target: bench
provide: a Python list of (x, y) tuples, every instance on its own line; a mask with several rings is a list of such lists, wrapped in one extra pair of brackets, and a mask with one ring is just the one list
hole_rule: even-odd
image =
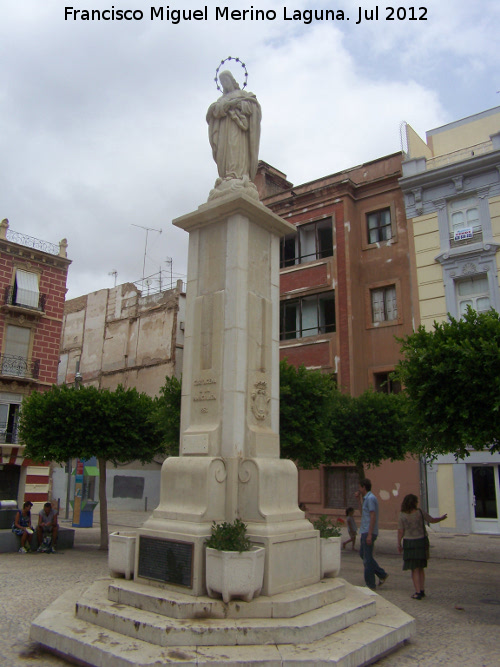
[[(20, 537), (17, 535), (10, 529), (0, 529), (0, 553), (17, 552), (20, 547)], [(75, 531), (74, 529), (59, 526), (57, 546), (57, 550), (63, 550), (73, 548)], [(36, 551), (38, 547), (38, 541), (36, 531), (34, 532), (30, 543), (31, 549)]]

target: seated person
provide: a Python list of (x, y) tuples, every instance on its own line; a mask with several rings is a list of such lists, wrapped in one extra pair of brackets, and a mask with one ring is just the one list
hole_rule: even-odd
[(34, 532), (31, 525), (31, 508), (34, 504), (30, 501), (26, 501), (23, 505), (22, 509), (17, 511), (12, 528), (12, 532), (21, 537), (21, 543), (19, 553), (25, 553), (29, 551), (31, 538)]
[(48, 535), (52, 537), (52, 542), (50, 551), (54, 553), (58, 534), (57, 512), (52, 507), (51, 502), (46, 502), (43, 508), (39, 513), (37, 530), (38, 544), (39, 544), (38, 551), (43, 551), (43, 539)]

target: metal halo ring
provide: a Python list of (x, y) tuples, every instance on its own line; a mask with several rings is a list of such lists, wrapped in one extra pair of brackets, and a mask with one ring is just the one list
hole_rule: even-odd
[(218, 77), (220, 68), (228, 61), (233, 60), (241, 65), (244, 70), (245, 74), (245, 79), (241, 89), (244, 89), (247, 85), (248, 74), (245, 63), (238, 58), (234, 58), (230, 56), (229, 57), (221, 61), (219, 65), (216, 70), (216, 75), (214, 80), (216, 84), (217, 89), (221, 92), (223, 91), (219, 84), (219, 79)]

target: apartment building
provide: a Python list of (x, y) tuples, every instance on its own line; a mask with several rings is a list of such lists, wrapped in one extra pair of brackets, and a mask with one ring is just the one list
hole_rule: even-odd
[[(119, 385), (155, 396), (164, 384), (167, 376), (181, 377), (185, 312), (185, 286), (181, 279), (173, 284), (159, 274), (148, 280), (148, 289), (142, 290), (135, 283), (127, 283), (69, 300), (64, 305), (58, 384), (74, 385), (75, 381), (84, 385), (113, 390)], [(108, 507), (118, 509), (141, 509), (154, 507), (159, 503), (161, 459), (144, 465), (136, 462), (116, 467), (109, 463), (107, 473), (107, 491)], [(61, 467), (54, 469), (54, 488), (58, 498), (66, 498), (68, 481), (66, 471)]]
[[(414, 239), (415, 250), (413, 271), (422, 323), (427, 328), (446, 319), (448, 313), (458, 319), (469, 305), (479, 313), (491, 308), (500, 311), (499, 268), (500, 232), (500, 106), (426, 132), (425, 142), (408, 124), (405, 129), (407, 147), (400, 184), (405, 198), (406, 212)], [(441, 456), (427, 468), (428, 503), (431, 514), (448, 513), (447, 521), (439, 524), (439, 531), (500, 533), (500, 454), (491, 455), (488, 451), (471, 452), (468, 459), (456, 462), (453, 456)], [(457, 386), (457, 391), (467, 389)]]
[(68, 268), (71, 262), (67, 258), (67, 243), (65, 239), (57, 245), (34, 238), (10, 229), (8, 220), (4, 219), (0, 224), (0, 430), (0, 500), (16, 500), (19, 506), (27, 499), (34, 503), (33, 512), (39, 511), (45, 502), (52, 499), (50, 464), (37, 464), (24, 457), (24, 447), (19, 444), (18, 429), (19, 415), (23, 400), (33, 392), (46, 390), (56, 383), (59, 358), (59, 351)]
[[(397, 392), (400, 388), (389, 377), (400, 357), (398, 344), (395, 338), (411, 333), (418, 318), (418, 305), (410, 271), (410, 255), (413, 251), (412, 239), (408, 232), (403, 196), (398, 182), (401, 175), (402, 153), (397, 153), (297, 186), (292, 186), (283, 173), (261, 161), (256, 181), (263, 203), (297, 228), (297, 233), (284, 238), (281, 243), (280, 272), (280, 355), (291, 363), (335, 373), (340, 390), (355, 396), (371, 387), (378, 391)], [(320, 470), (299, 471), (299, 497), (311, 513), (341, 515), (347, 506), (358, 507), (354, 494), (358, 487), (358, 477), (354, 466), (324, 466)], [(410, 458), (402, 462), (385, 462), (382, 466), (367, 471), (380, 501), (381, 526), (389, 528), (396, 526), (402, 498), (407, 493), (420, 493), (419, 461)]]

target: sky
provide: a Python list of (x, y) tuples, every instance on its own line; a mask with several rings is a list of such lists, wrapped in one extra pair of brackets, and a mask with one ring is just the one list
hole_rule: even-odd
[[(157, 273), (161, 269), (175, 278), (186, 275), (188, 234), (172, 225), (172, 220), (204, 204), (218, 174), (208, 141), (206, 110), (219, 95), (214, 79), (219, 62), (229, 56), (241, 58), (249, 72), (247, 90), (256, 93), (263, 111), (259, 158), (284, 172), (294, 185), (307, 182), (401, 150), (400, 125), (405, 120), (424, 138), (426, 131), (500, 105), (500, 1), (491, 0), (422, 0), (422, 6), (395, 3), (392, 15), (389, 5), (349, 0), (290, 0), (290, 5), (275, 0), (203, 4), (189, 0), (163, 5), (152, 0), (0, 0), (0, 219), (8, 218), (11, 230), (56, 244), (66, 237), (70, 260), (67, 299)], [(76, 10), (113, 10), (128, 10), (142, 20), (82, 20)], [(175, 13), (167, 19), (167, 10), (199, 10), (203, 16), (206, 6), (207, 19), (175, 21)], [(265, 21), (247, 11), (244, 21), (234, 14), (225, 18), (225, 7), (230, 11), (264, 10)], [(244, 72), (237, 62), (226, 63), (242, 85)], [(335, 9), (335, 20), (318, 18), (325, 9)], [(151, 18), (151, 7), (163, 9), (163, 20)], [(310, 23), (307, 9), (317, 13)]]

